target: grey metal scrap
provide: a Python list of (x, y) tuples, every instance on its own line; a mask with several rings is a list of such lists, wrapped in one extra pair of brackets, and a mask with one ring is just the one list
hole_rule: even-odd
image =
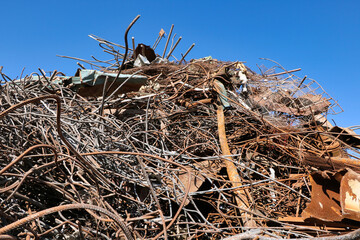
[(115, 82), (111, 87), (110, 92), (114, 91), (118, 86), (126, 81), (126, 83), (115, 93), (117, 94), (124, 93), (132, 91), (137, 91), (145, 84), (147, 80), (146, 76), (139, 75), (121, 74), (117, 77), (117, 73), (109, 73), (93, 70), (84, 69), (77, 72), (74, 77), (65, 77), (53, 82), (58, 85), (69, 86), (73, 90), (83, 96), (101, 96), (103, 87), (104, 87), (105, 79), (108, 78), (108, 83)]
[[(115, 94), (119, 94), (134, 91), (138, 91), (147, 81), (147, 77), (142, 75), (126, 74), (120, 74), (117, 78), (117, 73), (112, 73), (104, 72), (96, 70), (84, 69), (79, 69), (74, 76), (56, 76), (53, 81), (49, 85), (46, 81), (46, 87), (50, 90), (56, 90), (62, 87), (66, 87), (76, 92), (82, 96), (90, 96), (97, 97), (102, 95), (102, 91), (104, 86), (105, 80), (107, 77), (108, 85), (115, 81), (111, 88), (109, 92), (113, 92), (118, 86), (123, 85)], [(33, 76), (26, 78), (26, 81), (31, 82), (45, 81), (44, 77), (33, 75)], [(13, 82), (17, 84), (21, 84), (25, 79), (20, 79)]]

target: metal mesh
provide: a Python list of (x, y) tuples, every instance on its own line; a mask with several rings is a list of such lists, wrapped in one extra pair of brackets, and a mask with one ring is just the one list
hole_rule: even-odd
[(280, 67), (285, 71), (284, 74), (274, 73), (276, 67), (273, 67), (265, 71), (262, 71), (262, 75), (254, 74), (247, 83), (249, 92), (248, 95), (248, 100), (253, 110), (276, 123), (284, 121), (288, 124), (290, 120), (294, 126), (306, 121), (316, 115), (321, 114), (326, 117), (329, 114), (337, 114), (343, 112), (343, 110), (336, 100), (331, 97), (321, 86), (318, 82), (305, 76), (304, 78), (300, 78)]

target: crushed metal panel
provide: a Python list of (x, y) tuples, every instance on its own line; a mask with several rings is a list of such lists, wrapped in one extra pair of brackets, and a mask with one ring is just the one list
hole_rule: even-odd
[(105, 79), (108, 78), (107, 86), (109, 86), (116, 78), (116, 82), (114, 83), (109, 91), (109, 94), (116, 90), (119, 86), (123, 84), (123, 86), (115, 93), (118, 94), (125, 93), (133, 91), (138, 91), (147, 81), (147, 77), (140, 75), (120, 74), (117, 79), (117, 73), (108, 73), (96, 70), (82, 69), (83, 70), (78, 70), (74, 77), (62, 77), (52, 82), (52, 83), (69, 87), (80, 95), (86, 97), (91, 96), (95, 97), (98, 96), (102, 96)]
[(344, 218), (341, 213), (340, 198), (340, 180), (343, 175), (347, 172), (343, 170), (334, 174), (327, 172), (323, 172), (319, 171), (315, 172), (310, 175), (310, 180), (312, 188), (311, 195), (311, 202), (303, 212), (301, 217), (308, 218), (316, 218), (325, 221), (340, 221)]
[(134, 52), (133, 57), (135, 59), (139, 56), (137, 55), (141, 55), (147, 58), (148, 61), (151, 62), (156, 59), (156, 55), (154, 51), (151, 47), (141, 43), (139, 43)]
[[(107, 73), (99, 71), (93, 70), (80, 70), (80, 82), (75, 81), (78, 79), (73, 79), (74, 86), (72, 89), (76, 91), (83, 96), (101, 96), (102, 94), (105, 81), (106, 77), (108, 77), (108, 86), (116, 79), (117, 73)], [(126, 83), (115, 93), (118, 94), (134, 91), (138, 91), (142, 85), (146, 84), (147, 77), (139, 75), (120, 74), (115, 83), (109, 91), (110, 94), (114, 91), (122, 84), (126, 81)]]
[(341, 181), (340, 192), (340, 200), (342, 212), (344, 217), (351, 219), (360, 221), (360, 174), (357, 173), (349, 169), (347, 173), (344, 176)]
[(360, 175), (350, 169), (344, 169), (335, 173), (318, 171), (311, 174), (310, 179), (312, 188), (311, 195), (311, 202), (303, 212), (301, 217), (308, 219), (319, 219), (323, 221), (339, 222), (345, 219), (349, 219), (357, 221), (360, 221)]

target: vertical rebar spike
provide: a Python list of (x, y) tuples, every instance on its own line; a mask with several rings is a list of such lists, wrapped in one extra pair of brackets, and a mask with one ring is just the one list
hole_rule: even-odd
[(168, 37), (164, 50), (163, 55), (162, 53), (162, 58), (164, 58), (168, 44), (171, 37), (174, 26), (174, 24), (172, 24)]
[(192, 49), (195, 45), (195, 43), (193, 43), (183, 56), (179, 62), (180, 63), (184, 60), (187, 55)]
[(160, 37), (160, 38), (153, 48), (154, 51), (162, 39), (164, 37)]
[(133, 52), (135, 52), (135, 40), (133, 36), (132, 39)]
[(153, 45), (152, 49), (153, 49), (157, 46), (159, 39), (160, 41), (161, 36), (159, 35), (156, 40), (154, 44)]
[(179, 38), (172, 49), (170, 49), (169, 53), (166, 58), (166, 59), (170, 59), (169, 58), (177, 46), (180, 41), (181, 41), (182, 37), (179, 37)]

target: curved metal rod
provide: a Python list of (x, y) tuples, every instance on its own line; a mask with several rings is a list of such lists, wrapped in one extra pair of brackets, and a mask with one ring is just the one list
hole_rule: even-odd
[[(12, 106), (4, 111), (0, 112), (0, 119), (9, 113), (21, 107), (30, 103), (37, 103), (45, 99), (55, 99), (57, 104), (56, 120), (57, 124), (57, 129), (59, 136), (62, 140), (67, 146), (70, 150), (80, 161), (84, 165), (84, 169), (87, 170), (86, 167), (90, 168), (92, 174), (102, 179), (107, 185), (111, 185), (109, 181), (99, 172), (90, 164), (86, 161), (84, 157), (79, 154), (76, 150), (66, 139), (63, 135), (61, 128), (61, 123), (60, 119), (61, 111), (61, 100), (59, 96), (54, 94), (52, 95), (48, 95), (29, 99)], [(41, 213), (45, 215), (58, 211), (65, 210), (69, 208), (59, 208), (65, 206), (60, 206), (48, 209), (47, 209), (19, 220), (0, 229), (0, 234), (8, 231), (19, 226), (18, 223), (24, 224), (20, 221), (24, 220), (24, 223), (28, 222), (27, 218), (34, 216)], [(133, 239), (129, 229), (127, 227), (122, 221), (118, 221), (119, 218), (117, 216), (115, 221), (119, 223), (120, 227), (127, 237), (127, 239)], [(88, 207), (83, 207), (88, 204), (68, 204), (73, 206), (69, 206), (70, 208), (68, 209), (80, 208), (93, 209), (91, 210), (100, 211), (101, 207), (95, 208), (90, 208), (91, 206), (96, 207), (98, 206), (89, 205)], [(43, 216), (39, 214), (35, 219), (41, 216)], [(96, 178), (93, 179), (97, 182)], [(51, 209), (56, 209), (54, 211)], [(107, 215), (107, 213), (103, 213)]]
[[(120, 74), (126, 60), (128, 52), (128, 41), (127, 39), (128, 33), (131, 28), (140, 17), (140, 15), (137, 15), (133, 21), (130, 24), (127, 29), (126, 28), (124, 39), (125, 37), (125, 52), (122, 63), (119, 69), (118, 73), (116, 77), (106, 90), (107, 91), (103, 91), (102, 101), (101, 105), (101, 109), (103, 109), (103, 105), (105, 104), (105, 99), (109, 91), (113, 85), (114, 85)], [(104, 84), (104, 88), (106, 88), (106, 84)], [(100, 115), (102, 115), (102, 111), (101, 110)]]
[(180, 164), (168, 159), (163, 158), (159, 156), (149, 154), (145, 153), (132, 152), (118, 151), (103, 151), (101, 152), (83, 153), (80, 155), (85, 156), (91, 155), (106, 154), (114, 154), (133, 155), (147, 157), (154, 158), (177, 166), (183, 169), (188, 175), (188, 180), (186, 186), (184, 190), (184, 195), (183, 200), (180, 205), (178, 209), (170, 223), (166, 226), (166, 229), (163, 229), (158, 235), (151, 239), (153, 239), (153, 240), (157, 239), (164, 234), (164, 232), (168, 230), (173, 224), (176, 220), (180, 214), (182, 210), (185, 205), (187, 197), (188, 197), (191, 185), (191, 178), (192, 180), (191, 172), (187, 168)]
[(105, 209), (95, 205), (85, 204), (80, 203), (78, 204), (70, 204), (58, 206), (43, 210), (39, 212), (30, 215), (14, 222), (1, 228), (0, 229), (0, 234), (3, 234), (11, 230), (19, 227), (29, 222), (41, 217), (57, 212), (66, 210), (77, 209), (87, 209), (97, 211), (102, 213), (106, 215), (112, 219), (120, 226), (127, 238), (133, 240), (132, 234), (131, 234), (129, 230), (123, 222), (119, 217), (109, 211)]

